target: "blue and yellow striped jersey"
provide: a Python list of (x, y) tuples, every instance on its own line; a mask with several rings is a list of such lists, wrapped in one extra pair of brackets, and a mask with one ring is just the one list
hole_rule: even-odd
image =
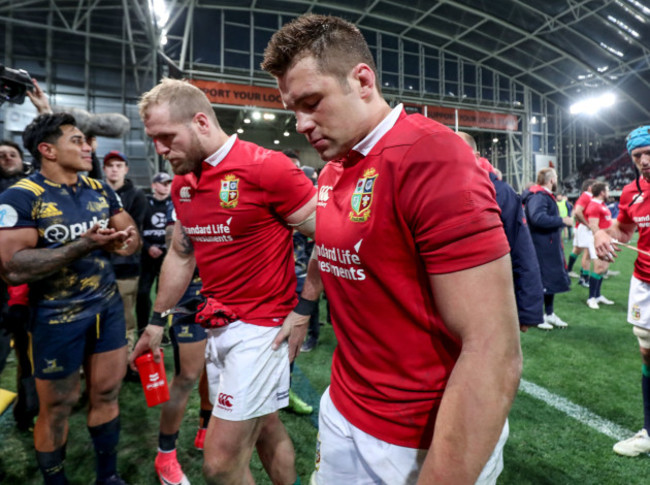
[[(74, 241), (95, 224), (108, 228), (109, 218), (123, 210), (120, 200), (113, 190), (101, 181), (80, 175), (75, 186), (62, 185), (48, 180), (38, 172), (19, 181), (0, 195), (0, 229), (35, 228), (38, 232), (38, 248), (56, 248)], [(95, 250), (51, 275), (30, 284), (30, 300), (37, 308), (40, 323), (62, 323), (88, 317), (101, 311), (116, 291), (115, 277), (107, 253), (103, 250)]]

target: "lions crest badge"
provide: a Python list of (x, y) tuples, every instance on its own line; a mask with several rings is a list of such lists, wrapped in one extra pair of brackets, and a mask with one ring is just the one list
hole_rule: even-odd
[(634, 304), (632, 307), (632, 319), (636, 321), (640, 321), (641, 317), (641, 310), (639, 305), (638, 304)]
[(349, 215), (351, 222), (366, 222), (369, 218), (371, 214), (370, 208), (373, 200), (373, 193), (378, 174), (375, 168), (369, 168), (364, 171), (362, 177), (358, 179), (356, 186), (352, 195), (351, 202), (352, 211), (350, 211)]
[(221, 181), (221, 186), (219, 195), (221, 207), (229, 209), (235, 208), (238, 204), (239, 191), (238, 189), (239, 179), (232, 174), (228, 174)]

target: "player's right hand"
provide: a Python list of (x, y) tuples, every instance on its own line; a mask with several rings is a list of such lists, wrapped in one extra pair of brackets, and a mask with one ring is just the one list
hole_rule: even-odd
[(27, 90), (26, 93), (30, 100), (37, 110), (39, 114), (52, 113), (52, 110), (48, 100), (47, 96), (39, 85), (36, 79), (32, 78), (32, 81), (34, 85), (34, 90)]
[(141, 355), (150, 350), (153, 354), (154, 362), (158, 363), (161, 359), (160, 346), (164, 332), (164, 327), (149, 324), (144, 330), (129, 357), (129, 365), (133, 371), (138, 371), (134, 361)]

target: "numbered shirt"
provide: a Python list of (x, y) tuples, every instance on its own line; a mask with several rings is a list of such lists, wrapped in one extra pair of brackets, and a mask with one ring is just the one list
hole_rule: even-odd
[[(119, 198), (112, 189), (100, 181), (80, 175), (75, 186), (63, 185), (50, 181), (38, 172), (15, 184), (0, 195), (0, 229), (33, 228), (38, 231), (37, 248), (57, 248), (75, 241), (96, 223), (108, 228), (109, 218), (123, 210)], [(30, 298), (38, 307), (40, 321), (56, 324), (88, 317), (100, 312), (116, 291), (115, 279), (108, 253), (102, 250), (95, 250), (43, 279), (30, 284)]]

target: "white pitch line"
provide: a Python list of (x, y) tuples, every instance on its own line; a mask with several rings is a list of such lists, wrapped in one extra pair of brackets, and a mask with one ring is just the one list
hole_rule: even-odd
[(599, 432), (617, 441), (632, 436), (634, 433), (593, 413), (587, 409), (551, 392), (546, 389), (531, 382), (521, 379), (519, 389), (523, 392), (541, 401)]

